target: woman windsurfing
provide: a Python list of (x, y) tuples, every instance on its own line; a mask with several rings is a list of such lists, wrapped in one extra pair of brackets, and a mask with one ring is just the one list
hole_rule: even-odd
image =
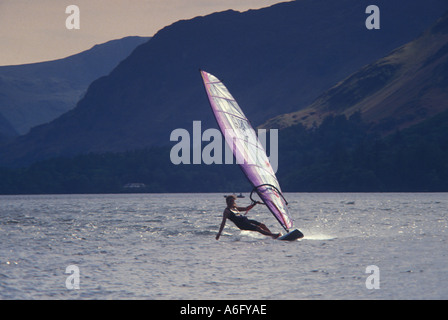
[(226, 199), (227, 206), (223, 213), (223, 219), (220, 228), (216, 237), (216, 240), (218, 240), (226, 223), (227, 219), (231, 220), (239, 229), (243, 230), (256, 231), (264, 235), (269, 236), (275, 239), (281, 236), (281, 233), (274, 234), (262, 223), (255, 220), (249, 219), (245, 216), (240, 213), (242, 212), (246, 212), (245, 214), (259, 202), (254, 202), (247, 207), (236, 207), (236, 197), (232, 195), (225, 198)]

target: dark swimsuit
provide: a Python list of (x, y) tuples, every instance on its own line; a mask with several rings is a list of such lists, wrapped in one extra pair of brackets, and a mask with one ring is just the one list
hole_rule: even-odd
[(232, 221), (239, 229), (244, 230), (256, 231), (258, 230), (258, 226), (262, 224), (261, 223), (255, 220), (248, 219), (248, 218), (232, 211), (231, 209), (226, 208), (228, 215), (228, 219)]

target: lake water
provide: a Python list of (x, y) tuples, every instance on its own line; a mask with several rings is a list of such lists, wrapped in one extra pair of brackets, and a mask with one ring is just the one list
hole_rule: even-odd
[[(447, 219), (448, 193), (326, 194), (288, 193), (286, 196), (297, 227), (306, 235), (304, 239), (292, 242), (274, 240), (255, 233), (239, 230), (229, 221), (220, 240), (215, 239), (225, 205), (223, 194), (156, 194), (0, 196), (0, 299), (264, 299), (448, 299), (448, 260), (447, 256), (448, 224)], [(264, 206), (256, 206), (248, 215), (263, 222), (274, 231), (282, 231), (275, 219)], [(66, 281), (71, 274), (65, 272), (69, 265), (75, 265), (79, 271), (79, 289), (67, 290)], [(250, 199), (238, 199), (238, 205), (249, 205)], [(368, 266), (376, 266), (373, 272), (365, 273)], [(368, 290), (366, 283), (380, 287)]]

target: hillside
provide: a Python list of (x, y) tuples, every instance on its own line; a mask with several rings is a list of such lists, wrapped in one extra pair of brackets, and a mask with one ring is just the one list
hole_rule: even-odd
[(16, 136), (17, 136), (17, 134), (14, 129), (11, 125), (8, 120), (3, 117), (1, 113), (0, 115), (0, 144), (1, 144), (10, 139)]
[(283, 128), (300, 123), (308, 127), (319, 125), (329, 115), (344, 115), (348, 117), (359, 111), (364, 121), (370, 124), (372, 130), (385, 134), (414, 125), (448, 109), (448, 12), (417, 39), (406, 44), (395, 50), (387, 56), (362, 68), (325, 92), (308, 107), (295, 112), (282, 115), (268, 121), (262, 126)]
[(4, 164), (25, 165), (41, 159), (87, 153), (115, 152), (171, 144), (169, 138), (171, 131), (177, 128), (191, 129), (193, 120), (201, 120), (203, 128), (216, 126), (203, 90), (198, 69), (204, 69), (224, 80), (255, 126), (277, 115), (293, 111), (310, 104), (325, 90), (365, 65), (382, 57), (395, 48), (413, 39), (436, 20), (440, 12), (448, 9), (446, 0), (409, 0), (404, 7), (392, 1), (376, 1), (381, 10), (383, 23), (380, 30), (369, 31), (365, 27), (367, 1), (351, 0), (332, 1), (324, 0), (303, 0), (278, 4), (271, 7), (242, 13), (227, 11), (176, 23), (161, 30), (148, 42), (140, 46), (110, 74), (95, 81), (75, 108), (47, 125), (39, 126), (0, 150), (0, 162)]
[(49, 122), (69, 110), (73, 109), (86, 91), (90, 83), (96, 79), (109, 73), (138, 46), (149, 39), (141, 37), (127, 37), (122, 39), (110, 41), (106, 43), (97, 45), (88, 50), (66, 58), (50, 61), (30, 64), (0, 67), (0, 112), (9, 122), (19, 134), (26, 134), (31, 127)]
[[(448, 192), (448, 110), (432, 118), (384, 138), (378, 137), (368, 133), (359, 113), (347, 119), (344, 115), (326, 118), (318, 128), (306, 129), (300, 125), (292, 126), (279, 132), (279, 168), (277, 176), (284, 192)], [(174, 165), (168, 160), (170, 151), (170, 147), (159, 147), (131, 152), (79, 155), (72, 158), (55, 158), (35, 163), (27, 168), (13, 169), (0, 168), (0, 194), (110, 193), (133, 192), (250, 192), (252, 187), (237, 165)], [(135, 183), (143, 187), (129, 189), (125, 186), (131, 183)]]

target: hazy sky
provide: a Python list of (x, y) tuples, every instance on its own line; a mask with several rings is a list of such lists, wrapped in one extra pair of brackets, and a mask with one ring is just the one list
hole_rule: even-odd
[[(228, 9), (243, 11), (253, 8), (259, 8), (285, 1), (273, 0), (0, 0), (0, 65), (9, 65), (51, 60), (65, 57), (86, 50), (96, 44), (132, 35), (151, 36), (163, 27), (181, 19), (186, 19)], [(70, 5), (78, 5), (80, 12), (80, 30), (70, 30), (66, 28), (66, 21), (69, 16), (65, 9)]]

